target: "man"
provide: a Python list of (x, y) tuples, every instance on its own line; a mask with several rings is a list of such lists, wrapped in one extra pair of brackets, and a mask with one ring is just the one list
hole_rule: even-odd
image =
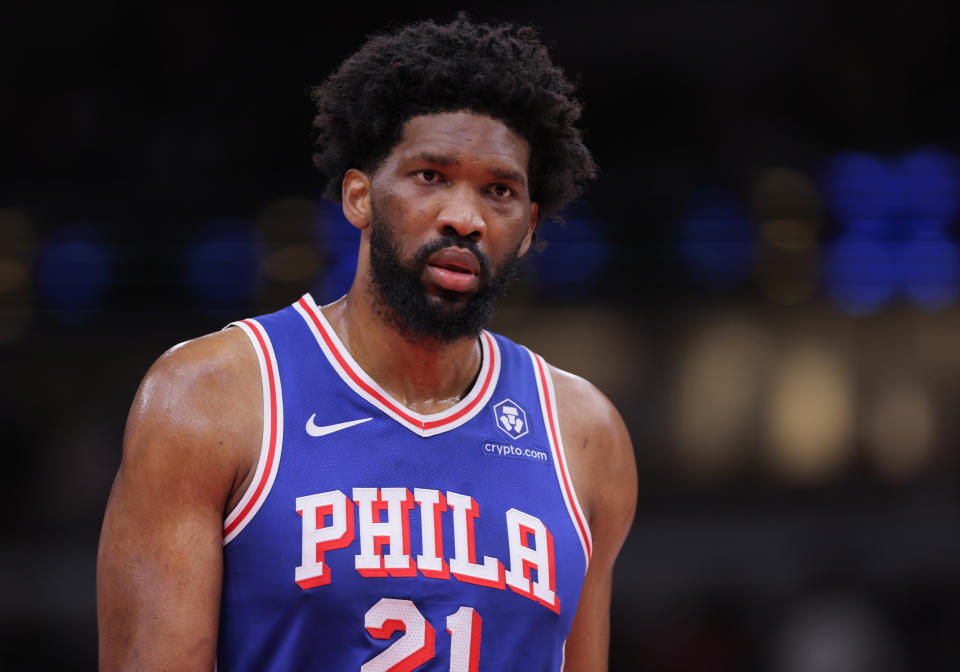
[(177, 346), (158, 359), (141, 384), (128, 419), (123, 458), (106, 512), (97, 567), (102, 669), (225, 670), (605, 670), (612, 566), (632, 520), (636, 493), (635, 465), (628, 433), (613, 406), (590, 383), (552, 367), (524, 348), (482, 329), (519, 260), (533, 242), (536, 225), (576, 196), (594, 168), (574, 123), (580, 112), (571, 87), (530, 28), (474, 25), (462, 17), (447, 26), (425, 21), (371, 40), (313, 94), (318, 106), (316, 164), (327, 180), (326, 195), (342, 202), (344, 216), (362, 232), (356, 277), (346, 297), (319, 308), (308, 294), (286, 309)]

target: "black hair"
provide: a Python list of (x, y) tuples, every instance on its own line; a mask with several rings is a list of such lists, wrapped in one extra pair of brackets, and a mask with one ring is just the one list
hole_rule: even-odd
[(574, 94), (575, 88), (558, 66), (554, 65), (535, 28), (508, 24), (490, 25), (473, 23), (462, 13), (449, 24), (440, 25), (428, 19), (371, 38), (322, 84), (311, 89), (311, 98), (316, 102), (314, 163), (325, 179), (323, 196), (339, 203), (343, 177), (351, 167), (372, 173), (401, 140), (406, 122), (418, 115), (466, 110), (484, 114), (503, 122), (527, 141), (531, 151), (528, 171), (531, 199), (539, 204), (539, 220), (554, 216), (579, 195), (588, 181), (596, 176), (596, 166), (576, 124), (582, 108)]

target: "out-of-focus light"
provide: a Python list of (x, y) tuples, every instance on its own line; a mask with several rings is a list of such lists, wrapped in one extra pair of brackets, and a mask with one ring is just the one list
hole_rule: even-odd
[(770, 395), (766, 429), (770, 463), (775, 472), (788, 480), (807, 483), (821, 481), (837, 473), (846, 463), (851, 455), (854, 406), (851, 377), (846, 367), (837, 356), (824, 350), (810, 347), (793, 352), (784, 357), (775, 376), (773, 387)]
[(903, 289), (912, 300), (924, 307), (932, 309), (945, 309), (956, 299), (960, 285), (960, 253), (956, 242), (937, 229), (918, 231), (916, 237), (905, 245), (902, 251), (901, 269), (903, 281)]
[(284, 247), (274, 250), (265, 256), (260, 264), (263, 275), (268, 279), (284, 283), (304, 283), (304, 289), (308, 288), (307, 283), (320, 268), (319, 255), (308, 246), (304, 245)]
[(11, 342), (23, 336), (33, 317), (35, 311), (34, 307), (33, 288), (30, 283), (32, 274), (37, 236), (34, 224), (26, 213), (19, 208), (0, 209), (0, 343)]
[(748, 215), (742, 203), (732, 195), (721, 192), (712, 192), (698, 197), (680, 223), (681, 250), (684, 261), (694, 280), (704, 288), (720, 290), (730, 289), (744, 279), (748, 272), (754, 255), (754, 236)]
[(752, 202), (754, 213), (758, 221), (764, 222), (778, 220), (802, 220), (815, 223), (821, 215), (822, 206), (819, 191), (811, 179), (799, 171), (782, 167), (772, 167), (761, 172), (754, 183)]
[(901, 671), (911, 669), (908, 665), (897, 637), (898, 633), (886, 620), (884, 611), (861, 595), (842, 589), (833, 588), (813, 594), (787, 605), (785, 617), (772, 641), (770, 663), (762, 668), (784, 672), (875, 672), (879, 670)]
[(313, 200), (301, 198), (282, 198), (268, 204), (256, 218), (257, 239), (260, 243), (261, 256), (259, 270), (263, 282), (257, 289), (257, 311), (268, 312), (288, 303), (310, 289), (324, 265), (324, 260), (314, 237), (314, 222), (317, 217), (320, 206)]
[(280, 248), (299, 245), (312, 238), (314, 221), (321, 205), (313, 200), (301, 198), (281, 198), (266, 205), (258, 216), (256, 221), (257, 229), (264, 243), (272, 247)]
[(542, 254), (532, 251), (528, 255), (536, 272), (539, 288), (557, 296), (575, 298), (589, 293), (608, 266), (609, 258), (609, 246), (604, 237), (601, 225), (586, 213), (581, 211), (579, 215), (575, 212), (566, 218), (562, 224), (550, 223), (544, 234), (548, 249)]
[(313, 224), (314, 235), (326, 261), (326, 267), (316, 282), (313, 291), (314, 298), (321, 304), (338, 299), (348, 291), (353, 281), (356, 269), (361, 233), (345, 217), (340, 206), (328, 201), (323, 201), (319, 204)]
[(909, 216), (914, 218), (936, 220), (947, 226), (960, 211), (960, 163), (955, 155), (936, 147), (927, 147), (908, 155), (900, 164), (899, 171), (902, 175), (905, 189)]
[(52, 307), (54, 316), (65, 322), (81, 322), (90, 318), (93, 309), (97, 308), (107, 289), (112, 276), (112, 261), (110, 249), (102, 242), (96, 227), (88, 225), (74, 225), (59, 230), (41, 245), (36, 265), (37, 286), (45, 302)]
[(30, 268), (33, 260), (36, 237), (36, 233), (32, 222), (23, 211), (13, 208), (0, 210), (0, 294), (17, 290), (28, 283), (30, 275)]
[(951, 305), (960, 290), (960, 253), (946, 231), (960, 211), (960, 161), (953, 155), (939, 148), (929, 147), (914, 151), (898, 161), (885, 161), (867, 154), (841, 153), (832, 159), (826, 172), (826, 185), (834, 212), (845, 231), (831, 246), (825, 268), (828, 291), (843, 310), (853, 314), (865, 314), (878, 310), (895, 292), (904, 295), (925, 308), (941, 309)]
[(764, 334), (752, 324), (730, 321), (713, 325), (700, 333), (684, 357), (679, 373), (673, 420), (678, 460), (683, 471), (696, 480), (711, 482), (729, 475), (742, 464), (753, 427), (752, 422), (760, 402), (760, 381), (763, 376), (769, 347)]
[(0, 209), (0, 258), (14, 259), (24, 263), (29, 263), (34, 256), (37, 235), (33, 222), (24, 211), (14, 208)]
[(843, 152), (834, 156), (826, 167), (824, 188), (833, 214), (842, 222), (847, 223), (857, 220), (880, 220), (899, 210), (904, 199), (903, 185), (886, 162), (870, 154), (854, 152)]
[(881, 387), (865, 410), (864, 432), (867, 455), (880, 475), (890, 480), (900, 481), (915, 476), (928, 465), (933, 455), (937, 430), (931, 394), (920, 384), (913, 381), (890, 381)]
[(762, 294), (775, 303), (786, 306), (797, 305), (811, 298), (817, 289), (819, 277), (818, 256), (812, 251), (788, 253), (782, 250), (772, 249), (762, 249), (754, 273), (756, 283)]
[(812, 297), (818, 285), (819, 276), (818, 255), (818, 235), (820, 226), (821, 200), (814, 182), (801, 172), (786, 168), (767, 168), (755, 180), (752, 206), (759, 224), (760, 242), (754, 270), (754, 279), (761, 293), (773, 302), (783, 305), (796, 305)]
[(218, 306), (235, 305), (249, 303), (257, 283), (258, 253), (249, 223), (244, 221), (220, 221), (203, 228), (188, 249), (185, 257), (188, 282), (201, 301)]
[(856, 219), (848, 220), (845, 224), (846, 231), (861, 237), (868, 237), (874, 240), (881, 241), (887, 241), (898, 238), (898, 234), (902, 228), (897, 218), (860, 218)]
[(764, 221), (761, 225), (761, 235), (764, 243), (772, 247), (788, 252), (807, 252), (814, 248), (816, 240), (816, 224), (813, 220), (790, 219), (776, 219)]
[(26, 264), (18, 260), (6, 258), (0, 258), (0, 293), (5, 293), (16, 289), (22, 286), (26, 283), (29, 273)]
[(872, 238), (856, 233), (847, 233), (834, 241), (827, 252), (824, 272), (828, 291), (833, 299), (844, 311), (854, 315), (866, 315), (882, 307), (894, 294), (899, 278), (898, 260), (888, 246)]
[(35, 311), (31, 300), (20, 301), (17, 305), (0, 305), (0, 344), (16, 341), (23, 336), (33, 319)]

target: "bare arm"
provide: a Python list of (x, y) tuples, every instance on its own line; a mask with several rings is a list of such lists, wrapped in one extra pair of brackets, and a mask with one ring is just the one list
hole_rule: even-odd
[(590, 526), (593, 543), (592, 554), (575, 618), (565, 648), (565, 672), (581, 672), (607, 670), (609, 648), (611, 584), (614, 563), (632, 523), (636, 506), (637, 486), (636, 464), (631, 440), (619, 414), (606, 397), (585, 380), (553, 368), (551, 371), (556, 389), (558, 409), (566, 456), (572, 479)]
[(97, 579), (100, 670), (213, 670), (216, 649), (222, 567), (222, 531), (225, 512), (242, 491), (259, 446), (261, 424), (259, 371), (254, 351), (237, 328), (175, 347), (156, 362), (144, 379), (134, 401), (126, 427), (122, 460), (108, 503), (99, 545)]

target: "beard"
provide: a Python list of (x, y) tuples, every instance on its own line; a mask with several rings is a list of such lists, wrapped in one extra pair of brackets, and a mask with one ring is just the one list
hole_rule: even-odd
[[(373, 209), (370, 242), (370, 260), (371, 274), (375, 290), (378, 313), (413, 341), (433, 340), (447, 344), (466, 337), (476, 338), (493, 316), (496, 300), (503, 295), (516, 274), (519, 266), (519, 244), (495, 270), (474, 241), (450, 233), (419, 247), (408, 266), (403, 265), (399, 244), (390, 227)], [(423, 282), (422, 277), (430, 256), (447, 247), (465, 248), (476, 257), (480, 264), (479, 289), (469, 296), (450, 290), (441, 290), (435, 294), (429, 292)], [(384, 305), (388, 310), (379, 310)]]

